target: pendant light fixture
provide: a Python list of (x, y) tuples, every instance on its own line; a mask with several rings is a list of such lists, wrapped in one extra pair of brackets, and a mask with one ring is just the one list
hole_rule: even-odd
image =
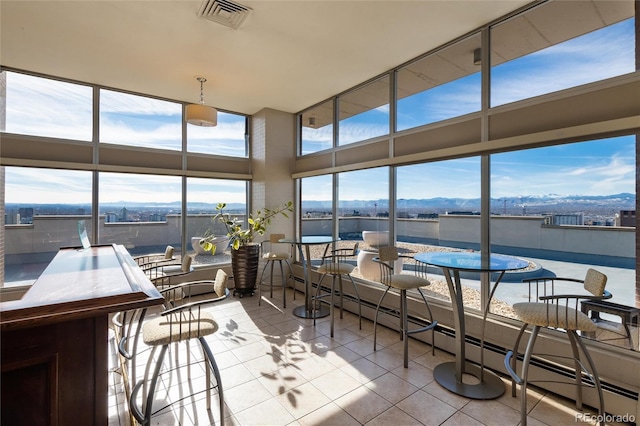
[(203, 84), (208, 80), (203, 77), (195, 77), (200, 83), (200, 104), (190, 104), (186, 106), (186, 121), (191, 124), (199, 126), (212, 127), (217, 125), (217, 111), (215, 108), (204, 105)]

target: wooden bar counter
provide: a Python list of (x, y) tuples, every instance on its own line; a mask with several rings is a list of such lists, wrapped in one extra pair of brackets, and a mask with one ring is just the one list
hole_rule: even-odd
[(162, 297), (122, 245), (111, 245), (79, 249), (61, 249), (42, 274), (20, 300), (0, 302), (0, 320), (1, 390), (0, 425), (108, 425), (108, 339), (109, 315), (115, 312), (161, 304)]

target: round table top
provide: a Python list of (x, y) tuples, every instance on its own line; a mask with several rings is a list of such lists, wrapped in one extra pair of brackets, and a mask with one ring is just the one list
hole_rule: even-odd
[(340, 240), (330, 236), (303, 236), (300, 238), (285, 238), (278, 241), (284, 243), (297, 244), (308, 245), (321, 244), (325, 244)]
[(432, 265), (450, 269), (485, 272), (491, 272), (524, 269), (530, 264), (527, 261), (516, 257), (491, 253), (487, 262), (483, 264), (481, 252), (451, 252), (447, 252), (425, 252), (416, 254), (414, 257), (417, 261)]

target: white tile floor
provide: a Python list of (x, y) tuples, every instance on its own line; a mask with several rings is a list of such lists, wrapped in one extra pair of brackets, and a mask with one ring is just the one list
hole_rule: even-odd
[[(286, 310), (281, 309), (281, 294), (274, 293), (274, 299), (264, 299), (261, 307), (256, 296), (240, 298), (232, 297), (209, 308), (215, 314), (221, 330), (207, 338), (221, 372), (225, 403), (225, 425), (472, 425), (519, 425), (519, 400), (506, 392), (500, 399), (489, 401), (472, 400), (450, 393), (433, 380), (433, 367), (454, 357), (439, 350), (434, 357), (430, 346), (411, 338), (409, 369), (403, 368), (402, 346), (398, 332), (381, 327), (378, 331), (378, 350), (373, 352), (373, 322), (363, 320), (363, 328), (359, 331), (357, 316), (346, 313), (344, 319), (335, 319), (335, 338), (329, 338), (329, 318), (322, 318), (314, 328), (313, 321), (299, 318), (292, 314), (293, 308), (303, 303), (302, 294), (292, 301), (290, 292)], [(153, 425), (221, 425), (217, 397), (214, 392), (211, 411), (206, 411), (203, 394), (188, 398), (157, 414), (152, 420)], [(577, 412), (573, 402), (551, 394), (529, 391), (529, 425), (575, 425)], [(110, 425), (130, 425), (122, 378), (117, 372), (112, 371), (109, 407)], [(189, 392), (185, 371), (163, 378), (161, 389), (156, 394), (157, 400), (175, 401)], [(204, 371), (200, 364), (193, 367), (191, 384), (195, 389), (203, 381)], [(115, 343), (112, 338), (112, 370), (117, 366)], [(198, 345), (191, 343), (191, 351), (201, 359)], [(139, 356), (138, 365), (144, 365), (146, 355)], [(180, 353), (178, 359), (185, 360), (185, 353)], [(180, 352), (187, 350), (182, 343)]]

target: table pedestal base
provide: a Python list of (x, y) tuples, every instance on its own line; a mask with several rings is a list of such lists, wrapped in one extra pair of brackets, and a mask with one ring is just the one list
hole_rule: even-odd
[(330, 312), (329, 308), (325, 306), (321, 306), (315, 309), (308, 309), (304, 306), (299, 306), (294, 309), (293, 312), (294, 315), (300, 318), (309, 318), (307, 319), (320, 318), (329, 316)]
[[(482, 383), (472, 384), (461, 383), (456, 380), (456, 361), (453, 362), (446, 362), (436, 366), (433, 373), (435, 380), (442, 386), (453, 393), (473, 399), (485, 400), (498, 398), (505, 393), (505, 384), (496, 374), (484, 368), (483, 379)], [(480, 379), (481, 374), (481, 370), (479, 366), (465, 361), (464, 373), (472, 375)]]

